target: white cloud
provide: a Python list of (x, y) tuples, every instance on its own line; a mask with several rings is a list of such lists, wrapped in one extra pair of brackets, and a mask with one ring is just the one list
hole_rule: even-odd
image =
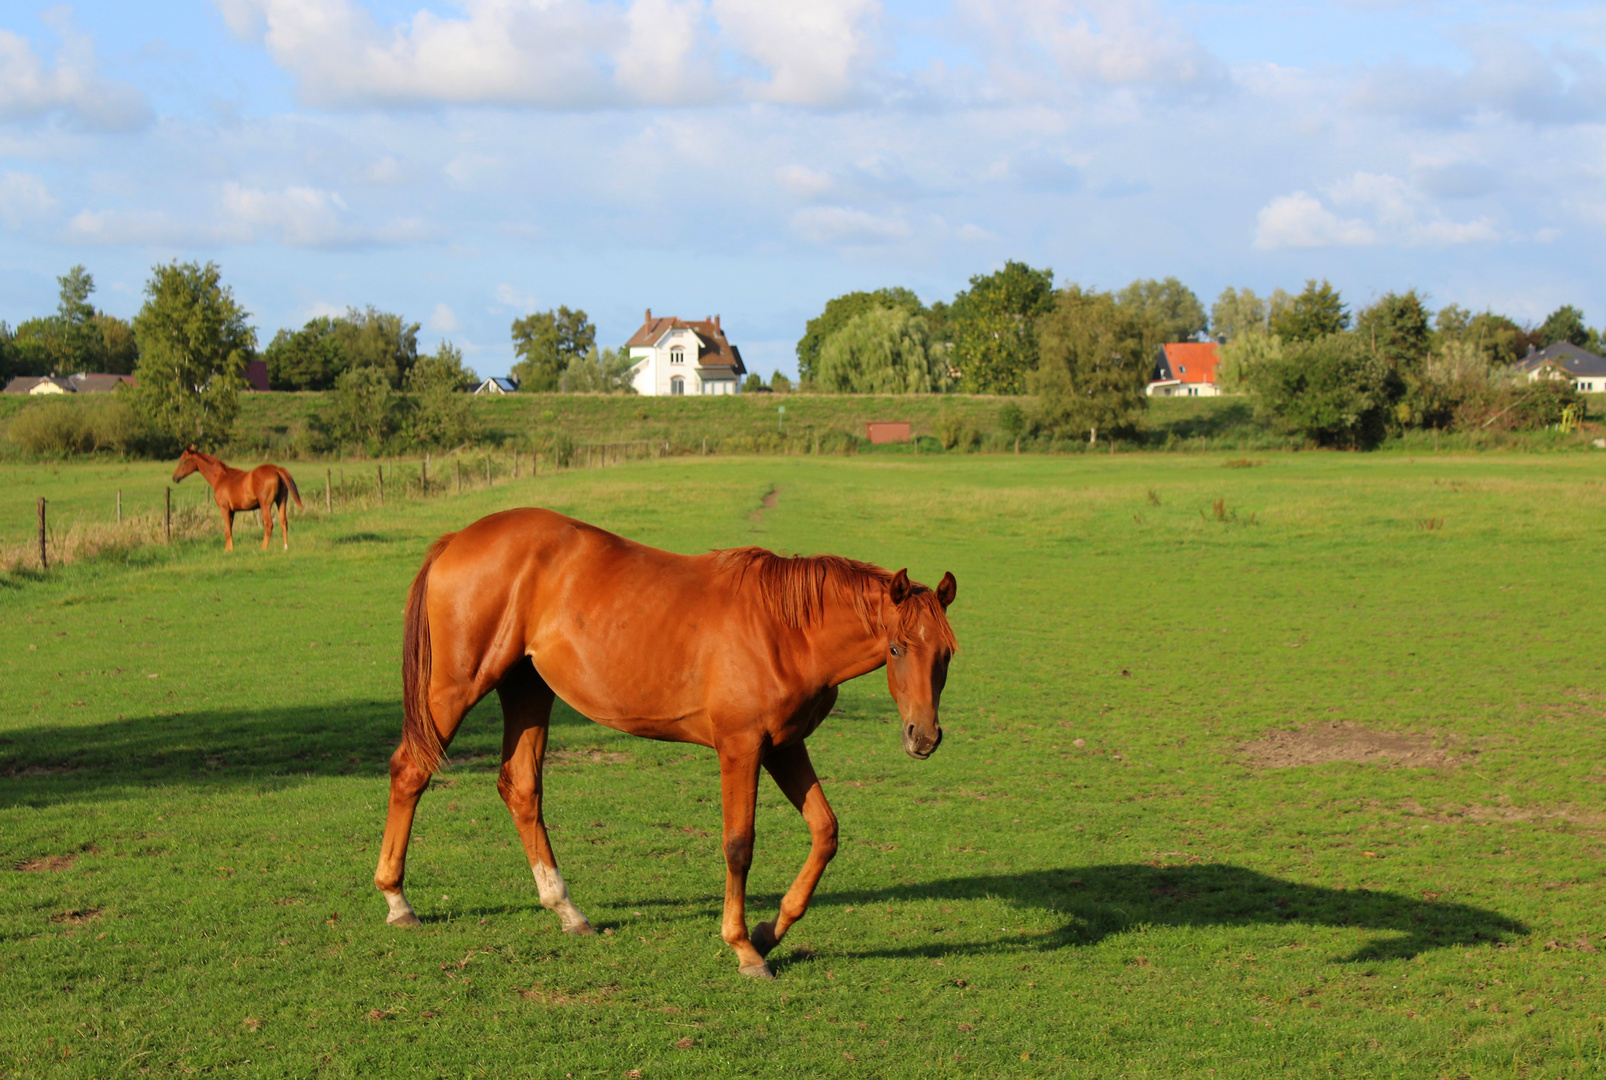
[(1081, 85), (1209, 88), (1226, 82), (1225, 68), (1183, 25), (1165, 16), (1153, 0), (961, 0), (957, 7), (965, 21), (979, 28), (993, 51), (992, 75), (1020, 91), (1030, 89), (1029, 83), (1047, 78), (1059, 84)]
[(0, 29), (0, 120), (23, 120), (58, 114), (78, 126), (99, 131), (122, 131), (141, 127), (149, 122), (152, 114), (142, 95), (131, 88), (106, 81), (98, 74), (92, 41), (74, 28), (68, 9), (60, 8), (47, 11), (46, 18), (63, 42), (51, 65), (33, 51), (30, 41), (13, 32)]
[(1357, 219), (1341, 220), (1322, 205), (1319, 200), (1303, 191), (1297, 191), (1289, 195), (1275, 198), (1259, 211), (1254, 246), (1263, 250), (1369, 245), (1376, 242), (1376, 234), (1363, 222)]
[(711, 9), (733, 48), (767, 68), (770, 81), (752, 86), (754, 97), (794, 105), (823, 106), (842, 104), (851, 98), (860, 76), (875, 58), (874, 34), (881, 11), (879, 0), (811, 0), (805, 3), (776, 3), (771, 0), (712, 0)]
[(831, 206), (806, 208), (793, 215), (792, 222), (794, 228), (805, 240), (822, 245), (874, 245), (907, 238), (913, 233), (907, 222), (898, 217), (880, 216), (849, 207)]
[(281, 191), (266, 191), (230, 182), (224, 185), (222, 200), (225, 212), (238, 222), (273, 233), (286, 245), (300, 247), (339, 246), (350, 242), (352, 232), (341, 222), (341, 213), (345, 208), (344, 200), (337, 194), (303, 186), (290, 186)]
[(462, 328), (462, 323), (452, 309), (442, 302), (437, 304), (430, 316), (428, 324), (431, 329), (441, 333), (452, 333), (458, 331)]
[(690, 104), (714, 100), (719, 94), (717, 74), (711, 61), (718, 53), (710, 38), (705, 9), (699, 0), (635, 0), (627, 14), (628, 36), (614, 57), (617, 83), (636, 101), (647, 104)]
[(71, 242), (101, 246), (156, 246), (177, 247), (245, 242), (250, 239), (249, 231), (239, 227), (221, 227), (198, 222), (187, 216), (175, 216), (164, 211), (147, 209), (100, 211), (85, 209), (72, 216), (67, 225), (66, 236)]
[(535, 312), (538, 299), (534, 293), (521, 291), (506, 283), (501, 283), (495, 291), (495, 296), (501, 304), (527, 314)]
[(8, 171), (0, 175), (0, 219), (8, 228), (18, 229), (35, 222), (57, 204), (57, 200), (51, 195), (41, 178), (33, 174)]
[(1447, 221), (1418, 190), (1393, 175), (1358, 172), (1325, 188), (1325, 193), (1333, 205), (1361, 211), (1362, 216), (1342, 218), (1316, 197), (1303, 190), (1275, 198), (1259, 211), (1254, 247), (1264, 250), (1382, 245), (1396, 247), (1443, 247), (1496, 240), (1500, 234), (1492, 219), (1486, 217), (1466, 222)]
[(776, 170), (776, 178), (783, 188), (793, 195), (800, 198), (813, 198), (824, 194), (833, 188), (835, 182), (828, 173), (793, 164)]

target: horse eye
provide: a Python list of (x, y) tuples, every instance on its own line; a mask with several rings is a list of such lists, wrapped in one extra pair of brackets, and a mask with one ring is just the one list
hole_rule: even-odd
[(901, 651), (898, 646), (892, 645), (890, 648), (890, 654), (894, 657), (901, 656)]

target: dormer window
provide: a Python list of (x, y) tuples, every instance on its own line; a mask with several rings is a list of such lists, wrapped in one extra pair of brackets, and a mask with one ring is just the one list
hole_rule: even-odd
[(670, 351), (670, 363), (678, 365), (685, 363), (685, 352), (684, 347), (676, 345)]

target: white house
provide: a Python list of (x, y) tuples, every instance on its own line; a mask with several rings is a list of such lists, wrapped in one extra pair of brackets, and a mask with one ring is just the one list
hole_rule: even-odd
[(1160, 349), (1156, 358), (1156, 364), (1146, 391), (1148, 396), (1218, 396), (1221, 392), (1217, 377), (1219, 358), (1217, 343), (1212, 342), (1200, 343), (1190, 342), (1165, 344)]
[(471, 392), (476, 395), (505, 395), (515, 393), (519, 385), (518, 380), (510, 377), (494, 377), (486, 379)]
[(631, 371), (632, 384), (640, 395), (684, 395), (736, 394), (740, 392), (740, 381), (746, 370), (738, 349), (728, 341), (723, 332), (718, 314), (697, 322), (674, 317), (656, 317), (647, 309), (642, 327), (629, 339), (626, 346), (635, 365)]
[(1531, 352), (1516, 364), (1517, 369), (1525, 374), (1530, 382), (1540, 379), (1568, 379), (1574, 381), (1577, 391), (1589, 393), (1606, 392), (1606, 359), (1566, 342), (1557, 342), (1541, 350)]

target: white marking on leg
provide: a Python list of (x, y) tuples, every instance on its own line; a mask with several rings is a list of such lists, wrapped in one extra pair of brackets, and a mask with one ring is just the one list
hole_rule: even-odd
[(587, 919), (571, 901), (565, 882), (557, 868), (536, 862), (531, 866), (543, 906), (559, 914), (563, 930), (568, 933), (590, 933), (592, 929)]
[(389, 907), (387, 923), (393, 925), (399, 922), (411, 921), (416, 922), (416, 915), (405, 897), (403, 890), (383, 893)]

